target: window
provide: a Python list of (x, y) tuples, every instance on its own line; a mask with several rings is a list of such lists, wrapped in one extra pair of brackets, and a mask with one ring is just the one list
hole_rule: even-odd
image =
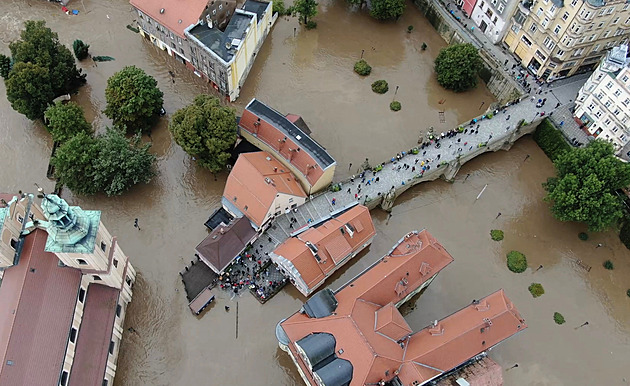
[(169, 32), (170, 37), (173, 41), (174, 37), (174, 34), (171, 32)]
[(580, 48), (576, 50), (575, 50), (573, 54), (573, 56), (577, 56), (582, 55), (582, 54), (584, 50), (584, 48)]
[(556, 10), (557, 10), (557, 6), (554, 4), (550, 7), (549, 11), (552, 15), (555, 14)]
[(607, 108), (611, 106), (611, 101), (609, 100), (607, 100), (604, 104)]
[(126, 283), (130, 286), (132, 285), (132, 281), (130, 277), (128, 276), (126, 276)]
[(572, 0), (570, 4), (572, 7), (575, 7), (577, 4), (579, 0)]
[(606, 88), (609, 89), (611, 89), (613, 87), (613, 83), (610, 81), (606, 84)]
[(596, 34), (592, 34), (589, 39), (589, 41), (593, 41), (596, 37), (597, 36)]
[(182, 45), (182, 41), (180, 37), (177, 37), (178, 44)]
[(174, 49), (176, 49), (176, 45), (173, 41), (171, 44), (171, 47)]
[(535, 55), (540, 59), (543, 61), (547, 60), (546, 59), (546, 56), (542, 54), (539, 50), (536, 50)]
[(71, 329), (70, 336), (70, 342), (74, 343), (76, 342), (77, 328), (76, 330), (73, 326)]
[(550, 50), (552, 50), (554, 48), (555, 44), (555, 42), (553, 42), (553, 40), (548, 37), (546, 37), (543, 44)]
[(537, 12), (536, 13), (537, 16), (541, 16), (543, 12), (543, 9), (542, 8), (538, 8)]
[(630, 99), (628, 98), (626, 98), (622, 103), (625, 105), (623, 106), (628, 106), (630, 103)]
[(114, 258), (113, 260), (113, 264), (115, 268), (116, 267), (117, 269), (118, 265), (118, 260)]
[(532, 44), (532, 43), (524, 34), (521, 38), (521, 39), (527, 46), (531, 46)]
[(110, 341), (109, 349), (109, 353), (113, 355), (115, 346), (115, 342), (114, 341)]
[(554, 33), (557, 34), (559, 34), (561, 30), (561, 26), (559, 25), (557, 25), (554, 29)]
[(77, 259), (78, 264), (81, 265), (87, 265), (88, 263), (83, 259)]
[(565, 51), (560, 49), (559, 49), (556, 54), (556, 56), (560, 57), (564, 55)]
[(219, 8), (218, 6), (219, 10), (222, 10), (222, 4), (219, 4)]
[(611, 24), (617, 24), (619, 21), (619, 17), (618, 17), (614, 19), (613, 20)]
[(621, 95), (621, 90), (617, 89), (618, 90), (615, 90), (614, 94), (617, 98), (618, 97)]
[(603, 9), (599, 12), (598, 16), (603, 16), (605, 14), (606, 10), (604, 9)]
[(589, 110), (593, 110), (595, 107), (595, 105), (591, 103), (588, 107)]
[(623, 6), (622, 11), (624, 11), (628, 9), (630, 5), (628, 4), (627, 4)]
[(101, 249), (104, 253), (106, 250), (106, 245), (105, 243), (101, 241), (100, 246)]
[(216, 15), (217, 12), (216, 9), (213, 9), (212, 14), (213, 16)]
[(537, 31), (537, 27), (535, 23), (532, 23), (532, 24), (529, 29), (530, 32), (535, 33)]
[(511, 27), (511, 29), (515, 34), (519, 33), (520, 29), (519, 25), (515, 23), (513, 23)]
[(616, 116), (618, 116), (620, 114), (620, 110), (618, 109), (614, 109), (616, 110), (612, 113)]
[(607, 32), (606, 30), (602, 36), (602, 38), (606, 38), (610, 35), (610, 31), (608, 29)]
[(624, 30), (620, 29), (617, 29), (614, 35), (614, 36), (618, 36), (622, 34), (623, 34)]
[(549, 19), (545, 17), (543, 21), (541, 23), (542, 27), (546, 28), (549, 22)]
[(626, 75), (622, 76), (622, 80), (623, 82), (627, 82), (629, 78), (627, 77), (629, 76)]
[(602, 114), (602, 113), (601, 111), (597, 111), (595, 114), (595, 115), (597, 118), (601, 118)]
[(121, 309), (122, 309), (120, 304), (117, 304), (116, 312), (116, 316), (119, 317), (121, 316)]
[(80, 287), (79, 295), (78, 300), (79, 298), (79, 302), (83, 303), (85, 299), (86, 292), (85, 289), (81, 288)]
[(102, 386), (108, 386), (108, 381), (107, 379), (103, 379)]
[(566, 21), (568, 19), (569, 15), (569, 13), (567, 12), (565, 12), (562, 17), (562, 20)]
[(600, 48), (600, 44), (598, 44), (594, 46), (592, 50), (592, 52), (597, 52)]
[(98, 281), (102, 280), (100, 276), (98, 275), (93, 275), (92, 278), (93, 276), (93, 280)]
[(612, 130), (615, 134), (618, 130), (618, 127), (617, 126), (613, 126)]
[(615, 8), (614, 5), (613, 7), (609, 7), (606, 11), (606, 15), (609, 15), (613, 13)]
[(64, 370), (62, 373), (60, 380), (60, 385), (63, 386), (67, 386), (68, 380), (68, 372)]
[(10, 241), (10, 246), (15, 250), (17, 248), (18, 242), (16, 239), (12, 238)]
[(497, 10), (500, 14), (503, 13), (503, 12), (505, 8), (504, 3), (503, 5), (502, 3), (498, 5)]

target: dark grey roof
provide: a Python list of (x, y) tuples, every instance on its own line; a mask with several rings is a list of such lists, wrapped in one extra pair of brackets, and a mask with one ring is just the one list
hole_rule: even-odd
[(353, 367), (350, 361), (336, 357), (335, 359), (318, 370), (317, 369), (316, 373), (322, 381), (325, 386), (344, 386), (349, 385), (352, 379), (353, 371)]
[(285, 135), (301, 145), (303, 149), (309, 153), (323, 170), (335, 163), (334, 158), (318, 143), (285, 117), (285, 116), (254, 98), (247, 107), (247, 109), (262, 119), (263, 119), (284, 133)]
[(222, 31), (215, 27), (210, 28), (205, 24), (199, 24), (189, 30), (189, 34), (193, 35), (197, 39), (226, 62), (230, 62), (236, 52), (236, 47), (230, 43), (235, 39), (243, 40), (247, 29), (252, 19), (252, 16), (236, 12), (232, 16), (226, 28)]
[(215, 228), (222, 223), (228, 225), (234, 217), (222, 207), (218, 208), (220, 209), (216, 209), (210, 217), (204, 224), (207, 227), (212, 231)]
[(335, 359), (335, 351), (336, 341), (333, 335), (329, 333), (312, 333), (297, 341), (296, 343), (303, 351), (306, 355), (311, 366), (314, 370), (318, 370)]
[(592, 6), (596, 7), (600, 7), (605, 5), (605, 1), (603, 0), (586, 0), (587, 3)]
[(242, 8), (243, 10), (257, 14), (257, 20), (260, 21), (269, 3), (252, 0), (247, 0), (244, 4)]
[(256, 231), (252, 228), (249, 220), (245, 217), (241, 217), (233, 220), (228, 226), (220, 226), (216, 228), (196, 247), (196, 251), (203, 261), (211, 265), (215, 272), (220, 273), (243, 251), (256, 235)]
[(318, 292), (311, 297), (303, 306), (303, 308), (307, 315), (312, 318), (321, 318), (329, 316), (336, 310), (338, 303), (333, 292), (327, 288), (323, 290)]
[(552, 3), (558, 7), (559, 8), (565, 7), (564, 6), (564, 1), (562, 0), (552, 0)]

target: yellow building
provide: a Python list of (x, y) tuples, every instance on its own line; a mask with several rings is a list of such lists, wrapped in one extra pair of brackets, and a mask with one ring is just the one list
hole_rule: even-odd
[(503, 41), (531, 72), (547, 80), (553, 80), (592, 70), (596, 67), (602, 57), (608, 49), (627, 41), (630, 33), (630, 5), (623, 0), (614, 0), (606, 2), (602, 0), (538, 0), (533, 2), (528, 0), (520, 2), (511, 20), (510, 28)]

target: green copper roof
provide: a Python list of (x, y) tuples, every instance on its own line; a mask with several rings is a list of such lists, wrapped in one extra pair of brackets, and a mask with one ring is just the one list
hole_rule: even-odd
[(46, 195), (41, 205), (43, 213), (48, 221), (46, 228), (48, 235), (45, 251), (56, 253), (93, 253), (95, 246), (95, 241), (100, 221), (101, 211), (85, 211), (77, 206), (69, 206), (66, 201), (55, 195)]

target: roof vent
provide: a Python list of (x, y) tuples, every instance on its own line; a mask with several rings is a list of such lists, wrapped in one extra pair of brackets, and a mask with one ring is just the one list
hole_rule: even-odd
[(161, 8), (160, 10), (160, 14), (164, 14), (165, 10), (165, 8)]
[(229, 50), (232, 47), (230, 42), (228, 41), (226, 41), (225, 46), (225, 48)]
[(272, 182), (270, 178), (266, 177), (265, 180), (265, 181), (267, 184), (271, 184), (271, 182)]
[(300, 135), (296, 135), (296, 137), (294, 137), (298, 140), (301, 140), (301, 136)]
[(268, 155), (266, 158), (267, 161), (271, 161), (271, 159)]
[(181, 24), (182, 23), (182, 19), (179, 19), (178, 22), (178, 24)]

